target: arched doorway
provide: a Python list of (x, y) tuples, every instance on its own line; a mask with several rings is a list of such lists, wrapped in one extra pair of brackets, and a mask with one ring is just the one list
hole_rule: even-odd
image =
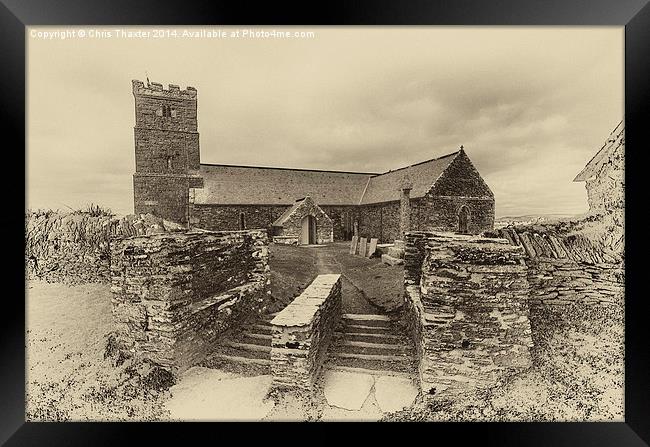
[(316, 221), (315, 217), (311, 215), (306, 215), (308, 216), (304, 216), (301, 222), (301, 231), (300, 244), (304, 245), (309, 244), (315, 244), (317, 240), (317, 235)]
[(463, 234), (469, 234), (469, 222), (470, 218), (469, 209), (466, 205), (460, 207), (458, 214), (458, 233)]

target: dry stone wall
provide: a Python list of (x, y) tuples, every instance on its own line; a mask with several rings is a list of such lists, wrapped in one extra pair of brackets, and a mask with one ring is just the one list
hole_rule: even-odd
[(511, 244), (520, 246), (525, 250), (528, 267), (528, 278), (531, 288), (530, 305), (554, 305), (561, 306), (574, 303), (606, 305), (612, 303), (622, 304), (624, 299), (624, 265), (621, 259), (622, 255), (605, 249), (580, 233), (566, 233), (560, 224), (545, 226), (541, 225), (509, 227), (498, 230), (498, 233), (509, 240)]
[(286, 390), (310, 393), (314, 392), (314, 385), (325, 359), (335, 328), (341, 318), (341, 283), (339, 274), (318, 275), (313, 282), (291, 303), (272, 320), (273, 332), (271, 355), (272, 390)]
[(448, 234), (419, 232), (407, 234), (405, 257), (406, 309), (419, 360), (419, 379), (423, 397), (428, 401), (439, 399), (458, 398), (474, 389), (494, 386), (500, 378), (531, 366), (529, 349), (532, 345), (528, 304), (529, 289), (523, 248), (513, 246), (503, 239), (462, 236)]
[(113, 308), (118, 342), (134, 356), (150, 361), (177, 374), (204, 359), (220, 335), (227, 329), (262, 309), (268, 296), (269, 276), (267, 238), (265, 231), (252, 230), (232, 232), (217, 232), (195, 231), (128, 237), (114, 242), (111, 247), (113, 261), (111, 267), (112, 276)]

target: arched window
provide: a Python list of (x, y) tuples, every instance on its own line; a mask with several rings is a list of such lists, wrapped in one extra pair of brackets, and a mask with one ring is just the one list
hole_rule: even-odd
[(246, 229), (245, 214), (242, 212), (240, 212), (239, 215), (239, 228), (240, 230), (244, 230)]

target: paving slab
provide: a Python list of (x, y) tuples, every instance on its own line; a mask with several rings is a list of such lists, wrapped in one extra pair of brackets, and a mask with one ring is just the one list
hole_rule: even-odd
[(264, 399), (269, 389), (271, 382), (271, 375), (265, 375), (250, 377), (244, 377), (230, 373), (225, 373), (219, 370), (199, 367), (194, 367), (181, 376), (178, 383), (170, 389), (172, 397), (164, 404), (170, 412), (172, 419), (187, 421), (258, 421), (263, 419), (273, 407), (273, 403)]
[(361, 421), (366, 422), (373, 422), (378, 421), (382, 418), (383, 414), (377, 403), (377, 402), (372, 393), (371, 393), (366, 400), (360, 410), (347, 410), (331, 406), (326, 406), (321, 417), (321, 421), (330, 422), (346, 421), (351, 422)]
[(348, 410), (360, 410), (368, 397), (374, 383), (374, 379), (371, 375), (329, 370), (325, 372), (323, 380), (325, 397), (329, 405)]
[(390, 376), (383, 376), (375, 378), (375, 397), (379, 406), (384, 413), (395, 412), (412, 405), (418, 393), (417, 389), (410, 378)]

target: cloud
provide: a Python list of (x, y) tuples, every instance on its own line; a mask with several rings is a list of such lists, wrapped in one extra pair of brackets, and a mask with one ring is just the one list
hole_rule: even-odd
[(53, 199), (98, 200), (123, 213), (132, 211), (133, 135), (133, 99), (129, 82), (148, 71), (152, 80), (198, 87), (199, 126), (202, 162), (381, 172), (453, 152), (462, 144), (496, 195), (497, 214), (580, 213), (586, 208), (583, 185), (570, 182), (595, 152), (623, 115), (623, 28), (386, 28), (317, 28), (314, 40), (187, 40), (29, 41), (28, 112), (28, 146), (29, 205), (46, 206)]

